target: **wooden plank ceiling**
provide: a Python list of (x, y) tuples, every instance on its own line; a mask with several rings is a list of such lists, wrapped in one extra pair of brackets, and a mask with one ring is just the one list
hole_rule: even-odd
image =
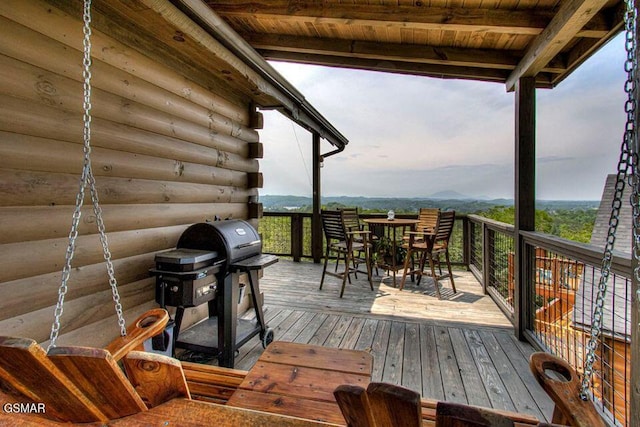
[(511, 91), (519, 77), (536, 76), (537, 87), (549, 88), (556, 85), (600, 47), (621, 30), (624, 4), (618, 0), (320, 0), (313, 1), (291, 0), (248, 1), (236, 0), (205, 0), (210, 7), (267, 59), (340, 67), (449, 78), (460, 78), (505, 83)]

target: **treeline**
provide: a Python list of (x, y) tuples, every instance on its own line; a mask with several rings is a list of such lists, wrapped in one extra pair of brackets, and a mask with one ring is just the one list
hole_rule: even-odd
[[(513, 224), (515, 216), (513, 201), (505, 199), (485, 200), (456, 199), (392, 198), (340, 197), (328, 197), (323, 199), (323, 208), (330, 209), (336, 209), (344, 207), (358, 207), (360, 212), (364, 214), (386, 213), (391, 208), (397, 214), (416, 214), (421, 207), (435, 207), (444, 210), (454, 210), (461, 214), (476, 214), (505, 223)], [(578, 242), (589, 243), (596, 217), (599, 201), (537, 201), (536, 220), (536, 230)], [(312, 201), (310, 197), (288, 196), (261, 196), (261, 201), (266, 211), (312, 212)]]
[[(458, 212), (467, 214), (485, 211), (497, 206), (513, 206), (513, 200), (507, 199), (478, 200), (474, 199), (445, 199), (423, 198), (378, 198), (342, 196), (340, 197), (322, 197), (322, 204), (327, 207), (340, 206), (357, 207), (364, 212), (385, 212), (391, 209), (399, 213), (416, 213), (420, 207), (435, 207), (445, 210), (454, 210)], [(312, 201), (311, 197), (297, 196), (261, 195), (260, 201), (266, 211), (284, 211), (311, 212), (312, 206)], [(554, 201), (538, 200), (537, 205), (538, 209), (547, 211), (566, 210), (582, 210), (597, 209), (600, 201)]]
[[(577, 242), (589, 243), (596, 218), (597, 210), (593, 209), (550, 210), (550, 211), (537, 209), (536, 212), (535, 224), (536, 222), (536, 231), (543, 232)], [(510, 224), (514, 224), (515, 214), (515, 210), (513, 206), (507, 207), (501, 206), (497, 206), (488, 210), (476, 213), (479, 215), (498, 221)]]

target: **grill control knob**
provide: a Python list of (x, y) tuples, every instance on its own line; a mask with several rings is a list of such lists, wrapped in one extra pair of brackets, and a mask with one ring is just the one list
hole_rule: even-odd
[(178, 286), (174, 286), (169, 289), (173, 292), (177, 292), (179, 291), (179, 287)]

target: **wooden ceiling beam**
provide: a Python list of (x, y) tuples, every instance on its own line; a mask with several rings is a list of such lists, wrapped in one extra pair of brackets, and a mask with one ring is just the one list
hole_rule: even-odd
[(512, 91), (520, 77), (535, 76), (557, 55), (567, 46), (578, 33), (600, 10), (606, 4), (608, 0), (568, 0), (562, 3), (557, 13), (542, 33), (533, 40), (519, 64), (507, 79), (506, 84), (507, 91)]
[[(590, 57), (600, 48), (610, 40), (610, 37), (600, 39), (583, 39), (577, 42), (568, 53), (562, 55), (565, 59), (564, 61), (567, 65), (567, 71), (557, 75), (553, 81), (554, 88), (560, 83), (586, 60)], [(621, 22), (619, 29), (624, 25)], [(616, 31), (611, 37), (615, 35)]]
[[(365, 70), (424, 76), (440, 78), (455, 78), (504, 83), (508, 75), (508, 70), (493, 69), (465, 66), (457, 66), (406, 62), (387, 60), (380, 60), (350, 57), (312, 54), (287, 51), (267, 50), (258, 49), (258, 52), (267, 59), (288, 62)], [(536, 88), (551, 88), (552, 74), (540, 73), (536, 78)]]
[[(246, 33), (239, 34), (256, 49), (268, 51), (292, 52), (308, 54), (359, 58), (364, 59), (448, 65), (507, 70), (513, 70), (517, 65), (522, 55), (521, 51), (478, 49), (399, 44), (355, 41), (310, 37)], [(553, 60), (543, 71), (553, 73), (562, 73), (566, 71), (564, 64), (561, 60)]]
[[(345, 25), (383, 27), (395, 26), (410, 29), (494, 32), (512, 34), (539, 35), (555, 15), (553, 11), (456, 8), (444, 8), (421, 6), (361, 5), (333, 4), (329, 7), (318, 2), (300, 2), (287, 0), (253, 1), (208, 1), (209, 6), (221, 16), (231, 18), (256, 19), (270, 19), (298, 24), (308, 22), (321, 25)], [(593, 21), (577, 36), (586, 37), (601, 37), (609, 31), (605, 17), (595, 16)]]
[(560, 74), (556, 76), (553, 82), (554, 87), (560, 83), (586, 60), (618, 33), (624, 29), (624, 24), (625, 4), (621, 3), (610, 11), (612, 24), (610, 32), (604, 37), (599, 39), (581, 39), (574, 44), (568, 52), (561, 54), (563, 58), (562, 62), (566, 64), (567, 68), (566, 72)]

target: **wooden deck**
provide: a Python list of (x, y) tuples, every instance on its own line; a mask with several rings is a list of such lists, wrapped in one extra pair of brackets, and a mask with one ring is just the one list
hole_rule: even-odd
[[(338, 298), (340, 285), (337, 278), (326, 278), (323, 290), (318, 290), (322, 265), (282, 261), (266, 269), (260, 284), (265, 300), (267, 324), (275, 331), (275, 340), (366, 350), (374, 356), (373, 380), (399, 384), (417, 391), (424, 397), (532, 414), (541, 420), (550, 420), (554, 405), (529, 372), (528, 360), (532, 347), (515, 339), (510, 323), (490, 298), (482, 294), (481, 286), (467, 271), (454, 271), (458, 294), (453, 294), (447, 281), (442, 281), (443, 300), (436, 299), (431, 279), (418, 287), (409, 281), (402, 292), (392, 287), (390, 278), (377, 277), (372, 291), (362, 274), (347, 287), (343, 299)], [(257, 337), (241, 348), (236, 359), (236, 369), (250, 369), (263, 351)]]

